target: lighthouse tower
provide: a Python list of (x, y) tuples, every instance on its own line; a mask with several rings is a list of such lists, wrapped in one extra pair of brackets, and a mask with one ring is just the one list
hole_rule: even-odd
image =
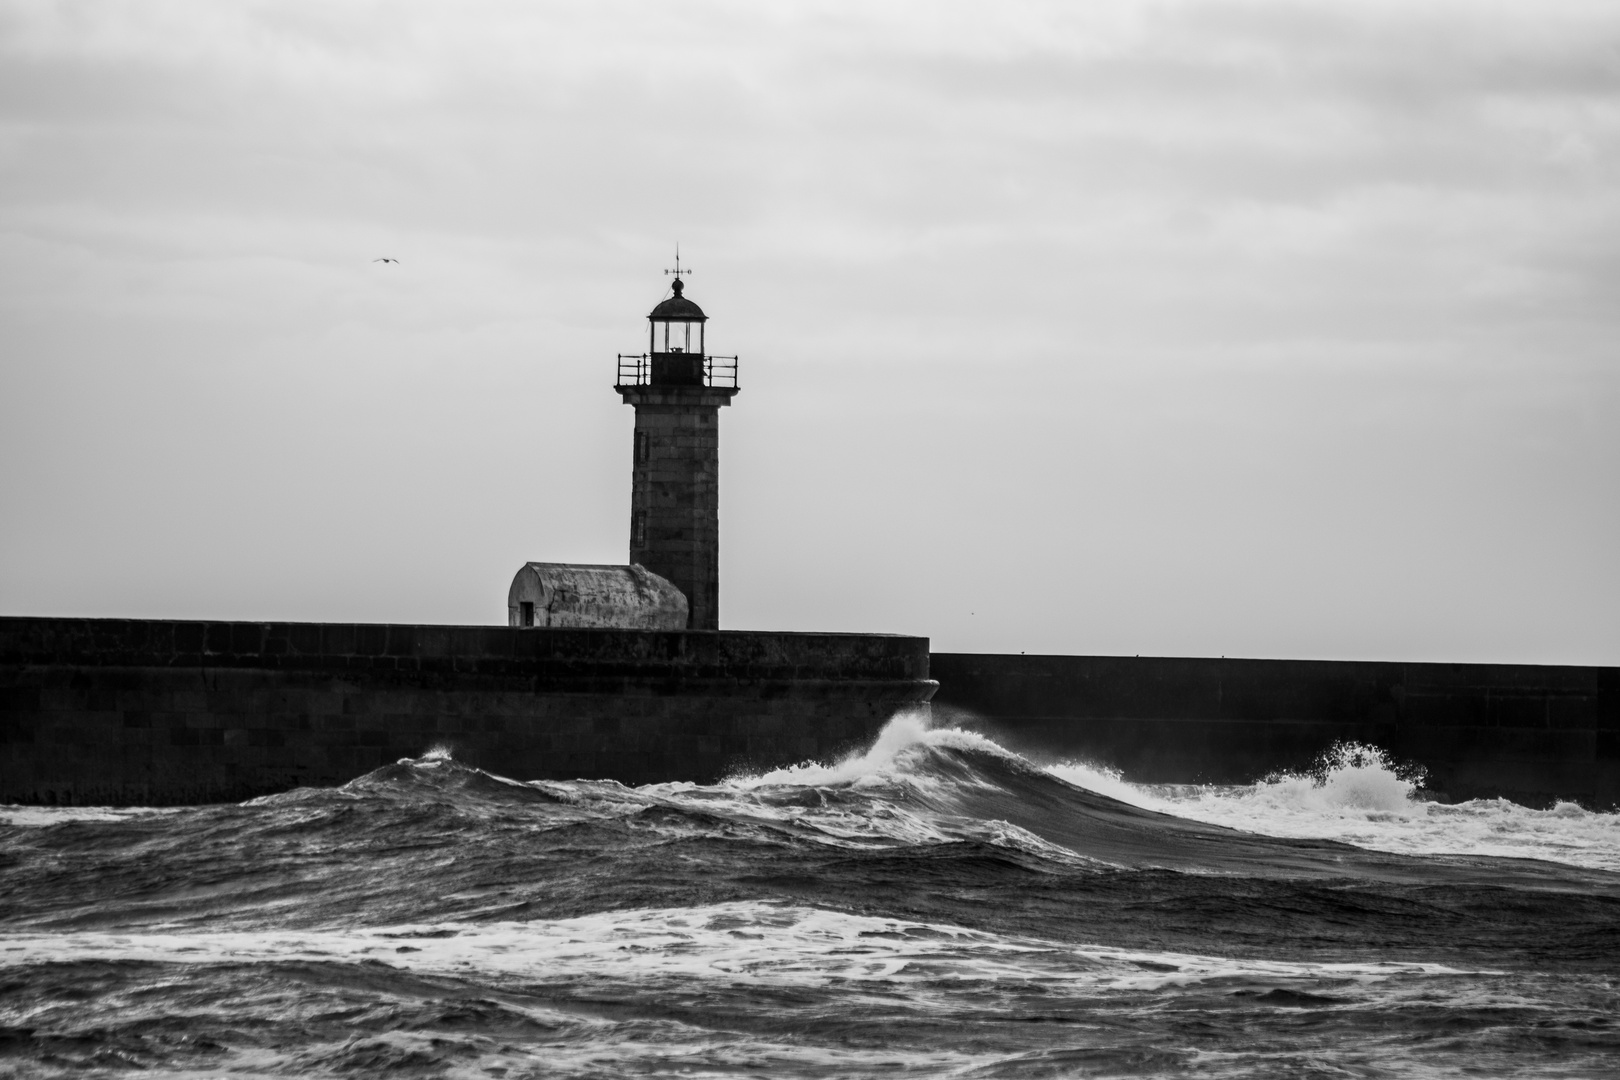
[(705, 349), (706, 315), (696, 303), (684, 297), (683, 271), (677, 261), (671, 295), (649, 313), (649, 346), (645, 355), (620, 355), (616, 388), (625, 403), (635, 407), (629, 559), (676, 585), (687, 597), (690, 630), (718, 630), (719, 545), (718, 410), (737, 394), (737, 357), (710, 356)]

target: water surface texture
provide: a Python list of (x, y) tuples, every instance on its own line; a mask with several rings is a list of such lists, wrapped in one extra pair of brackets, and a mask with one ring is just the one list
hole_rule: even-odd
[(1542, 812), (1503, 802), (1429, 804), (1377, 755), (1351, 749), (1310, 776), (1276, 778), (1239, 789), (1142, 788), (1084, 764), (1035, 765), (980, 736), (900, 717), (870, 749), (835, 764), (800, 766), (711, 786), (514, 782), (435, 755), (386, 767), (336, 789), (306, 789), (241, 804), (170, 810), (0, 808), (0, 1077), (223, 1077), (838, 1076), (1593, 1077), (1620, 1074), (1620, 817), (1565, 804)]

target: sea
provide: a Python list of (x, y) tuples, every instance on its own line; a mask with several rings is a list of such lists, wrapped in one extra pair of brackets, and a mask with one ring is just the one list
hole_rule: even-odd
[(1375, 747), (1339, 746), (1311, 770), (1228, 787), (1144, 787), (1096, 765), (1015, 754), (973, 730), (903, 714), (848, 758), (698, 783), (520, 782), (434, 752), (355, 777), (342, 787), (302, 789), (231, 805), (154, 809), (0, 807), (0, 1078), (538, 1077), (1620, 1077), (1620, 816), (1565, 803), (1538, 810), (1495, 799), (1444, 805)]

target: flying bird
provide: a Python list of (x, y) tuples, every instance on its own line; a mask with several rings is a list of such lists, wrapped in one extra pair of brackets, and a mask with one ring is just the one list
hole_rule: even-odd
[(375, 262), (394, 263), (399, 263), (399, 259), (395, 258), (383, 257), (372, 260)]

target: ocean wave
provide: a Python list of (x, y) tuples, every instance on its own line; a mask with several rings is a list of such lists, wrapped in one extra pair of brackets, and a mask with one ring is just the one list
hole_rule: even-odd
[[(1613, 981), (1620, 876), (1541, 861), (1376, 852), (1318, 837), (1272, 837), (1195, 819), (1182, 804), (1237, 810), (1411, 822), (1429, 813), (1366, 762), (1310, 779), (1278, 777), (1238, 794), (1143, 789), (1107, 775), (1042, 768), (980, 736), (902, 716), (873, 745), (843, 758), (702, 785), (516, 781), (437, 755), (402, 760), (340, 786), (158, 813), (43, 808), (0, 828), (0, 1077), (153, 1076), (544, 1075), (1074, 1075), (1453, 1075), (1459, 1039), (1476, 1072), (1597, 1075), (1618, 1046)], [(1552, 830), (1586, 819), (1567, 807), (1544, 816)]]
[[(108, 925), (177, 925), (239, 930), (320, 925), (365, 914), (369, 921), (533, 919), (596, 911), (747, 899), (775, 891), (818, 902), (857, 902), (866, 884), (905, 888), (908, 876), (949, 883), (948, 888), (991, 893), (1018, 879), (1073, 899), (1094, 889), (1076, 876), (1158, 872), (1258, 881), (1425, 887), (1458, 886), (1611, 896), (1620, 886), (1611, 871), (1613, 839), (1608, 821), (1568, 808), (1528, 816), (1505, 805), (1441, 807), (1407, 799), (1388, 809), (1390, 780), (1377, 764), (1349, 764), (1316, 780), (1280, 777), (1238, 792), (1149, 790), (1072, 767), (1043, 768), (975, 733), (930, 726), (910, 714), (896, 719), (871, 746), (829, 763), (809, 763), (705, 786), (670, 784), (633, 788), (609, 781), (522, 782), (469, 767), (443, 754), (398, 761), (337, 788), (304, 789), (233, 805), (191, 808), (160, 814), (35, 809), (27, 826), (11, 826), (1, 900), (26, 893), (28, 923), (64, 932)], [(1290, 900), (1312, 919), (1332, 920), (1343, 898), (1319, 891)], [(1593, 837), (1586, 852), (1565, 855), (1570, 865), (1528, 860), (1573, 848), (1573, 837)], [(949, 914), (972, 907), (948, 894), (914, 901)], [(1524, 838), (1530, 819), (1545, 825), (1539, 846)], [(1497, 837), (1461, 843), (1454, 835), (1468, 828)], [(1603, 917), (1597, 909), (1575, 913), (1581, 926)], [(1058, 911), (1031, 924), (1063, 920)]]
[(1246, 786), (1132, 785), (1117, 771), (1080, 761), (1047, 766), (1051, 775), (1141, 808), (1252, 833), (1282, 838), (1333, 839), (1369, 849), (1412, 856), (1451, 855), (1544, 860), (1581, 868), (1620, 872), (1620, 813), (1592, 811), (1567, 801), (1548, 809), (1534, 809), (1503, 799), (1473, 800), (1450, 805), (1424, 798), (1421, 772), (1394, 762), (1381, 748), (1343, 743), (1325, 752), (1307, 772), (1277, 774)]
[(1282, 1062), (1290, 1073), (1446, 1076), (1449, 1048), (1429, 1044), (1434, 1033), (1473, 1040), (1469, 1061), (1511, 1067), (1524, 1056), (1494, 1034), (1538, 1023), (1544, 1059), (1587, 1069), (1607, 1051), (1604, 1008), (1612, 997), (1592, 975), (1550, 980), (1518, 972), (1431, 962), (1367, 959), (1315, 962), (1073, 942), (769, 900), (610, 911), (572, 918), (489, 923), (433, 922), (269, 932), (143, 931), (0, 935), (0, 971), (29, 993), (0, 1000), (9, 1062), (40, 1078), (141, 1070), (166, 1076), (293, 1075), (868, 1075), (898, 1072), (959, 1076), (1141, 1075), (1261, 1075)]
[[(1128, 783), (1118, 772), (1080, 763), (1039, 766), (975, 732), (931, 724), (924, 715), (902, 714), (890, 722), (871, 746), (826, 763), (814, 762), (731, 778), (714, 790), (681, 785), (641, 790), (729, 803), (743, 812), (773, 814), (811, 825), (839, 841), (906, 842), (981, 840), (1088, 865), (1287, 875), (1383, 874), (1409, 880), (1425, 876), (1418, 867), (1378, 859), (1377, 854), (1446, 857), (1430, 862), (1435, 874), (1468, 873), (1452, 856), (1553, 860), (1581, 869), (1620, 870), (1620, 815), (1590, 813), (1568, 804), (1544, 813), (1498, 801), (1449, 807), (1420, 798), (1421, 772), (1394, 764), (1377, 748), (1345, 744), (1324, 755), (1310, 774), (1277, 776), (1242, 788), (1153, 787)], [(1461, 819), (1478, 825), (1472, 832), (1454, 828)], [(1357, 859), (1356, 848), (1375, 854)]]
[(692, 907), (618, 910), (565, 919), (486, 923), (432, 923), (313, 931), (0, 934), (0, 967), (88, 962), (198, 964), (293, 962), (379, 963), (421, 974), (454, 974), (468, 970), (520, 980), (576, 981), (594, 979), (633, 982), (712, 980), (760, 985), (827, 986), (855, 983), (906, 984), (914, 993), (939, 984), (1014, 982), (1072, 995), (1185, 988), (1217, 982), (1229, 991), (1245, 980), (1262, 980), (1268, 988), (1331, 981), (1347, 992), (1399, 978), (1505, 974), (1422, 962), (1298, 962), (1085, 945), (996, 933), (959, 926), (871, 916), (771, 901), (744, 901)]

